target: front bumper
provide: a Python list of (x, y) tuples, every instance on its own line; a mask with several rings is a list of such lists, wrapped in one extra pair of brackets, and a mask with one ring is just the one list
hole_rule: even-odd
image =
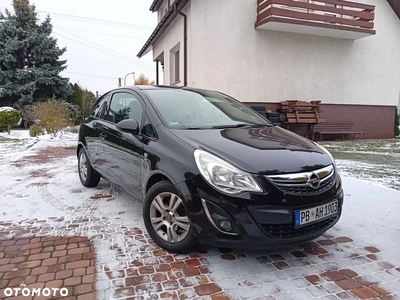
[[(341, 216), (344, 196), (339, 175), (336, 179), (336, 182), (332, 188), (322, 194), (311, 196), (299, 196), (287, 195), (271, 186), (265, 194), (253, 194), (245, 193), (237, 197), (223, 195), (208, 185), (199, 174), (190, 180), (181, 183), (176, 186), (186, 200), (188, 213), (198, 239), (200, 243), (210, 246), (248, 249), (264, 249), (289, 246), (312, 240), (320, 236), (337, 223)], [(338, 200), (338, 213), (331, 217), (296, 229), (294, 225), (294, 210), (309, 208), (327, 203), (334, 200)], [(219, 225), (222, 220), (228, 220), (232, 226), (227, 231)], [(264, 186), (268, 186), (268, 182), (263, 182)]]

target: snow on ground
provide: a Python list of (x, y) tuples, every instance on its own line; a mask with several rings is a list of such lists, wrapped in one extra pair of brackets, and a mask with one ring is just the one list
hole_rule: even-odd
[[(347, 176), (342, 176), (345, 193), (345, 203), (342, 217), (338, 224), (314, 242), (285, 249), (253, 251), (208, 248), (200, 247), (198, 252), (187, 255), (169, 254), (155, 246), (143, 228), (141, 202), (101, 181), (97, 188), (87, 189), (80, 184), (77, 172), (77, 161), (75, 153), (77, 135), (72, 132), (52, 140), (48, 135), (41, 138), (30, 138), (25, 131), (13, 131), (11, 137), (0, 134), (0, 239), (12, 237), (17, 238), (34, 235), (81, 235), (90, 237), (95, 247), (98, 299), (126, 299), (131, 296), (156, 299), (160, 297), (175, 299), (212, 299), (377, 299), (400, 299), (400, 217), (400, 192), (381, 187), (371, 182), (366, 182)], [(365, 170), (366, 166), (354, 161), (354, 167)], [(344, 168), (344, 162), (351, 164), (350, 160), (338, 161), (340, 168)]]
[(400, 140), (395, 140), (377, 141), (352, 141), (329, 143), (323, 144), (331, 153), (335, 159), (339, 170), (342, 175), (346, 175), (350, 177), (354, 177), (384, 187), (400, 191)]

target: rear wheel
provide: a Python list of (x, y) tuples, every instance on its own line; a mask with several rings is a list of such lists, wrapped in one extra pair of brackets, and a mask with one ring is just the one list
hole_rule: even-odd
[(186, 207), (184, 202), (175, 188), (169, 181), (163, 181), (157, 183), (150, 188), (146, 195), (143, 210), (143, 217), (146, 228), (149, 234), (156, 244), (168, 251), (178, 253), (186, 253), (191, 251), (196, 247), (197, 243), (191, 223), (188, 216)]
[(80, 179), (81, 182), (83, 186), (88, 187), (96, 187), (98, 184), (100, 180), (100, 176), (96, 174), (91, 166), (84, 148), (81, 148), (78, 155), (78, 171)]

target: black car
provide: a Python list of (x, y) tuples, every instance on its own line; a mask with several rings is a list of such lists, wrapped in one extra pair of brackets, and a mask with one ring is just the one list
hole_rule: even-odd
[(80, 127), (77, 152), (80, 180), (85, 187), (96, 187), (101, 177), (137, 198), (143, 200), (143, 216), (147, 232), (159, 246), (172, 252), (190, 252), (199, 243), (221, 247), (242, 248), (267, 248), (291, 245), (315, 239), (337, 223), (341, 215), (344, 198), (341, 181), (332, 156), (324, 148), (309, 140), (273, 124), (244, 104), (221, 92), (182, 87), (150, 86), (118, 87), (99, 98), (91, 114)]

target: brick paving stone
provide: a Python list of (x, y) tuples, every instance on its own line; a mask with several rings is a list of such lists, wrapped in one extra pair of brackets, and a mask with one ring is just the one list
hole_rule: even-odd
[(346, 277), (349, 278), (353, 278), (358, 276), (358, 273), (354, 272), (353, 270), (347, 269), (342, 269), (338, 271)]
[(89, 274), (91, 275), (87, 275), (83, 276), (82, 281), (82, 283), (94, 283), (96, 278), (95, 274)]
[(234, 255), (230, 253), (224, 253), (226, 254), (221, 254), (221, 258), (224, 260), (234, 260), (236, 259), (235, 255)]
[(90, 293), (92, 292), (92, 284), (82, 284), (74, 287), (74, 295), (78, 295)]
[(46, 282), (51, 281), (55, 279), (55, 273), (46, 273), (48, 274), (43, 274), (38, 276), (37, 281), (38, 282)]
[(172, 269), (182, 269), (186, 267), (186, 264), (184, 262), (180, 261), (178, 261), (170, 263), (171, 270)]
[(373, 289), (368, 287), (362, 287), (354, 289), (351, 292), (359, 298), (362, 299), (370, 299), (381, 296), (380, 295), (380, 293)]
[(190, 259), (186, 259), (185, 262), (186, 266), (191, 267), (196, 267), (200, 265), (201, 265), (201, 263), (198, 258), (188, 258)]
[(336, 284), (337, 285), (344, 290), (351, 290), (355, 288), (361, 287), (362, 285), (357, 281), (353, 279), (346, 279), (338, 281), (335, 282)]
[(143, 275), (139, 276), (129, 277), (125, 279), (125, 284), (127, 287), (132, 286), (134, 286), (145, 283), (150, 282), (151, 278), (149, 275)]
[(375, 285), (371, 285), (370, 288), (371, 288), (377, 292), (381, 295), (385, 295), (389, 294), (385, 287), (381, 284), (373, 284)]
[(377, 248), (372, 246), (367, 246), (369, 247), (364, 247), (364, 249), (366, 249), (368, 251), (372, 253), (377, 253), (381, 251)]
[(290, 268), (290, 267), (287, 263), (283, 261), (278, 261), (280, 262), (274, 262), (273, 265), (279, 270), (284, 270)]
[(334, 241), (338, 243), (349, 243), (353, 241), (351, 238), (347, 237), (337, 237), (339, 238), (335, 238)]
[(321, 240), (317, 241), (317, 243), (323, 246), (325, 246), (334, 245), (338, 243), (331, 239), (323, 239), (325, 240)]
[(156, 274), (152, 274), (151, 277), (153, 282), (159, 282), (166, 281), (168, 278), (166, 274), (164, 273), (154, 273)]
[(63, 270), (56, 273), (56, 279), (63, 279), (73, 276), (73, 271), (71, 270)]
[(320, 281), (322, 281), (320, 277), (316, 275), (309, 275), (311, 276), (306, 276), (305, 279), (309, 281), (311, 284), (316, 285), (320, 283), (322, 282)]
[(64, 286), (66, 287), (71, 286), (75, 286), (81, 284), (82, 280), (82, 278), (80, 277), (71, 277), (64, 280)]
[(181, 270), (183, 271), (183, 272), (186, 277), (188, 277), (193, 276), (201, 274), (200, 273), (198, 269), (194, 267), (187, 267)]
[(337, 271), (328, 271), (330, 272), (326, 272), (322, 274), (321, 273), (321, 277), (329, 281), (337, 281), (341, 280), (346, 279), (346, 276), (343, 274)]
[(178, 294), (175, 292), (164, 292), (160, 294), (160, 298), (163, 299), (171, 299), (169, 300), (179, 299)]
[(83, 260), (79, 261), (76, 261), (67, 263), (66, 265), (66, 269), (76, 269), (84, 267), (89, 267), (91, 263), (90, 260)]
[(73, 276), (82, 276), (86, 274), (86, 268), (77, 268), (79, 269), (74, 269), (73, 272)]
[(307, 257), (307, 254), (303, 253), (305, 252), (299, 251), (298, 251), (291, 252), (292, 255), (297, 258), (302, 258)]
[[(36, 288), (45, 287), (54, 288), (69, 287), (71, 296), (74, 290), (71, 286), (75, 286), (76, 293), (83, 295), (78, 298), (82, 300), (89, 299), (95, 299), (93, 285), (95, 281), (94, 266), (89, 265), (94, 263), (93, 257), (95, 257), (92, 250), (88, 246), (90, 244), (87, 238), (77, 237), (82, 244), (82, 252), (89, 253), (92, 260), (83, 260), (81, 263), (78, 259), (83, 257), (71, 256), (66, 259), (62, 256), (68, 252), (59, 248), (65, 248), (68, 243), (68, 239), (62, 239), (50, 236), (41, 238), (15, 240), (13, 245), (5, 246), (4, 250), (11, 250), (0, 255), (0, 279), (0, 288), (18, 286), (23, 283), (29, 288)], [(84, 276), (86, 282), (82, 283), (82, 277), (73, 277), (73, 267), (80, 266), (76, 272)], [(58, 258), (68, 263), (58, 263)], [(65, 271), (66, 265), (70, 268)], [(35, 296), (35, 299), (44, 298)], [(79, 299), (75, 296), (74, 300)]]
[(155, 271), (153, 266), (142, 266), (144, 267), (139, 267), (139, 269), (138, 270), (141, 275), (147, 274), (151, 274), (155, 272), (153, 271)]
[(220, 287), (213, 283), (209, 283), (200, 285), (194, 287), (194, 289), (199, 296), (210, 295), (222, 291)]
[(42, 266), (46, 266), (53, 265), (57, 263), (57, 258), (51, 258), (43, 260), (42, 265)]
[(56, 264), (48, 266), (48, 272), (55, 273), (60, 271), (65, 270), (65, 264)]

